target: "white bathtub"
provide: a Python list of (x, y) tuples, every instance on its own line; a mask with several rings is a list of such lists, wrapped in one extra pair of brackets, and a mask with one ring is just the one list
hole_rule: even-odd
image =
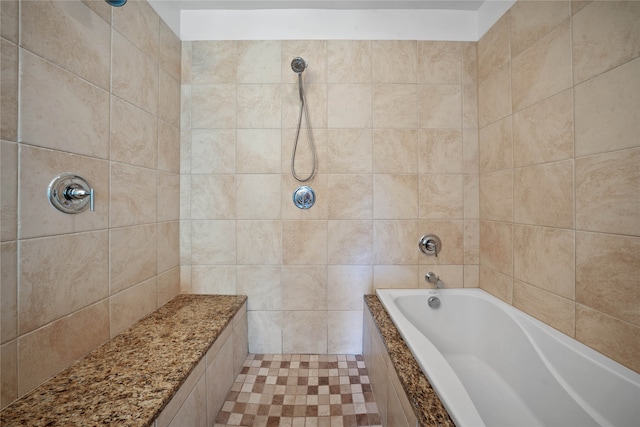
[[(378, 296), (455, 423), (461, 427), (488, 426), (492, 427), (551, 426), (563, 427), (612, 426), (629, 427), (640, 426), (640, 375), (479, 289), (455, 289), (437, 290), (415, 289), (378, 289)], [(426, 302), (432, 295), (440, 299), (441, 306), (434, 310)]]

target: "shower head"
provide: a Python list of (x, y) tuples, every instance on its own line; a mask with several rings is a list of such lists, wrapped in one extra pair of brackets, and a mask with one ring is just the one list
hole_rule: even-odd
[(306, 69), (307, 65), (307, 63), (303, 58), (299, 57), (295, 57), (292, 61), (291, 63), (291, 67), (294, 72), (298, 74), (300, 74)]

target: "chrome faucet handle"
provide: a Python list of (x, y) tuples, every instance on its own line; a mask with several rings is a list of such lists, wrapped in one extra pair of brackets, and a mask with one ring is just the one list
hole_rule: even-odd
[(80, 176), (69, 173), (63, 173), (54, 178), (49, 185), (47, 193), (49, 201), (51, 205), (62, 212), (70, 214), (76, 214), (85, 210), (89, 207), (90, 211), (94, 211), (94, 190), (88, 182)]
[(435, 255), (436, 258), (440, 252), (442, 247), (442, 243), (439, 237), (435, 235), (423, 235), (418, 242), (419, 248), (423, 254), (428, 255)]

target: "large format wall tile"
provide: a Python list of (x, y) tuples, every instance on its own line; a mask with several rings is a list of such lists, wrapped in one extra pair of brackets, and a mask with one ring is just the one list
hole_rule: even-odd
[(228, 129), (202, 129), (192, 131), (191, 140), (191, 173), (196, 174), (231, 173), (235, 173), (236, 169), (236, 132)]
[(19, 368), (18, 385), (18, 395), (23, 395), (72, 363), (77, 359), (85, 355), (109, 339), (109, 303), (105, 300), (64, 317), (41, 328), (19, 338), (18, 353)]
[(373, 88), (373, 128), (391, 128), (395, 129), (416, 128), (418, 125), (418, 116), (417, 112), (418, 98), (416, 85), (402, 84), (376, 84)]
[(326, 268), (319, 266), (287, 266), (282, 268), (282, 310), (289, 310), (314, 311), (323, 311), (327, 309), (327, 273)]
[(464, 215), (463, 206), (464, 202), (463, 193), (463, 174), (426, 174), (419, 176), (419, 217), (423, 219), (462, 219)]
[(158, 76), (159, 81), (158, 96), (158, 116), (163, 120), (177, 127), (180, 123), (181, 88), (179, 82), (165, 71), (160, 68)]
[(514, 174), (512, 170), (499, 171), (499, 172), (480, 174), (480, 194), (479, 198), (480, 206), (480, 218), (485, 219), (503, 221), (513, 221), (514, 204), (513, 179)]
[(9, 141), (17, 141), (18, 135), (19, 95), (19, 51), (18, 46), (4, 39), (0, 39), (1, 70), (0, 77), (0, 85), (2, 96), (0, 99), (0, 107), (2, 110), (0, 117), (0, 138)]
[(575, 140), (576, 156), (581, 156), (640, 146), (640, 58), (630, 62), (575, 87)]
[(514, 236), (513, 225), (509, 223), (496, 222), (490, 221), (481, 221), (480, 226), (480, 248), (481, 252), (480, 263), (481, 265), (509, 276), (513, 276), (513, 259), (514, 255), (512, 249)]
[(281, 124), (280, 103), (280, 89), (279, 85), (273, 84), (244, 84), (237, 87), (237, 126), (240, 128), (279, 128)]
[(574, 226), (573, 198), (573, 175), (574, 169), (573, 160), (549, 163), (521, 168), (514, 170), (514, 221), (520, 223), (556, 227), (570, 228)]
[(512, 103), (511, 99), (512, 95), (511, 78), (511, 63), (507, 63), (496, 69), (486, 78), (478, 84), (478, 127), (482, 128), (488, 125), (508, 116), (512, 110)]
[(562, 0), (560, 1), (544, 1), (540, 2), (530, 1), (521, 1), (516, 3), (510, 10), (510, 32), (511, 56), (514, 57), (518, 55), (552, 30), (570, 17), (571, 11), (571, 1)]
[(371, 266), (363, 265), (329, 265), (328, 270), (327, 297), (327, 306), (333, 310), (362, 310), (363, 306), (363, 295), (373, 293), (373, 270)]
[(572, 300), (575, 299), (575, 250), (574, 246), (575, 232), (572, 230), (514, 225), (514, 278)]
[(108, 239), (108, 231), (92, 232), (37, 239), (26, 240), (21, 243), (19, 257), (19, 333), (24, 334), (68, 314), (88, 306), (107, 297), (109, 292), (108, 273), (109, 254)]
[(637, 280), (640, 274), (640, 265), (637, 261), (640, 257), (640, 237), (610, 235), (595, 233), (577, 232), (576, 237), (576, 301), (594, 309), (640, 327), (640, 292), (638, 292)]
[(1, 9), (0, 15), (1, 21), (1, 30), (0, 35), (14, 43), (18, 43), (19, 33), (19, 12), (20, 2), (17, 0), (8, 0), (1, 3)]
[(156, 167), (158, 155), (158, 121), (155, 116), (117, 97), (111, 97), (111, 125), (110, 160), (150, 168)]
[(195, 264), (234, 264), (236, 261), (236, 228), (235, 221), (231, 220), (211, 220), (203, 221), (199, 220), (197, 221), (192, 221), (192, 262)]
[(568, 21), (541, 39), (533, 46), (512, 60), (512, 85), (513, 97), (512, 101), (513, 111), (518, 111), (537, 102), (571, 87), (572, 82), (571, 69), (571, 45), (570, 22)]
[(500, 273), (485, 266), (481, 262), (479, 269), (479, 277), (481, 288), (511, 305), (513, 302), (513, 296), (514, 280), (512, 276), (507, 275)]
[(400, 265), (407, 264), (417, 264), (418, 260), (418, 251), (415, 250), (416, 242), (415, 236), (419, 232), (416, 221), (386, 220), (378, 220), (374, 222), (374, 236), (373, 245), (375, 253), (374, 260), (374, 264)]
[(173, 31), (164, 21), (160, 20), (160, 39), (159, 62), (160, 67), (168, 73), (173, 78), (180, 83), (181, 77), (181, 41), (177, 35)]
[(362, 344), (363, 317), (361, 311), (328, 311), (328, 343), (327, 354), (358, 354), (362, 353)]
[[(418, 173), (461, 173), (465, 171), (464, 160), (463, 132), (456, 129), (421, 129), (419, 132), (418, 149)], [(392, 157), (388, 148), (387, 151), (387, 156), (381, 156), (380, 163), (390, 163), (388, 157)], [(384, 157), (387, 158), (385, 162)]]
[(605, 232), (640, 236), (640, 221), (638, 221), (640, 210), (640, 148), (592, 156), (576, 159), (575, 175), (576, 179), (576, 229)]
[(237, 221), (237, 262), (241, 265), (278, 265), (282, 263), (282, 225), (280, 220), (253, 220), (249, 221)]
[(479, 155), (479, 166), (480, 172), (492, 172), (509, 169), (513, 168), (513, 156), (514, 146), (513, 141), (512, 118), (510, 116), (489, 125), (479, 130), (479, 145), (478, 149)]
[(9, 241), (17, 239), (18, 227), (18, 206), (19, 202), (18, 197), (18, 144), (10, 142), (0, 141), (0, 210), (2, 217), (0, 223), (0, 242)]
[(129, 288), (112, 296), (109, 300), (109, 308), (111, 316), (110, 329), (110, 333), (112, 338), (124, 330), (137, 321), (157, 308), (157, 284), (155, 277)]
[(637, 357), (638, 352), (640, 352), (640, 342), (638, 328), (630, 324), (588, 307), (581, 304), (576, 304), (576, 339), (637, 372), (640, 371), (640, 362)]
[(237, 173), (256, 173), (260, 174), (273, 173), (280, 173), (281, 169), (281, 160), (282, 156), (281, 149), (281, 137), (282, 131), (279, 129), (238, 129), (236, 135), (237, 137), (236, 156), (243, 160), (237, 164)]
[(237, 186), (236, 201), (237, 219), (279, 219), (281, 215), (281, 204), (280, 202), (282, 189), (280, 176), (273, 174), (260, 175), (256, 174), (237, 175)]
[(113, 27), (131, 42), (147, 56), (157, 63), (159, 59), (159, 41), (160, 19), (148, 2), (144, 1), (138, 1), (131, 4), (127, 4), (127, 7), (115, 8), (113, 11)]
[(329, 40), (327, 43), (327, 62), (328, 72), (327, 79), (328, 83), (372, 83), (372, 41), (365, 41)]
[(158, 111), (159, 69), (156, 61), (147, 56), (128, 40), (116, 31), (113, 31), (112, 62), (112, 92), (118, 96), (154, 114)]
[(422, 84), (458, 84), (462, 83), (462, 53), (463, 45), (459, 43), (446, 41), (418, 41), (418, 82)]
[(191, 178), (191, 185), (190, 192), (191, 196), (190, 205), (190, 219), (233, 219), (236, 215), (236, 178), (234, 175), (222, 174), (214, 175), (193, 175)]
[(223, 84), (236, 82), (236, 66), (237, 62), (236, 41), (194, 41), (191, 45), (191, 59), (190, 63), (191, 73), (191, 78), (190, 83), (194, 85), (211, 84)]
[(492, 27), (478, 42), (477, 47), (478, 65), (477, 70), (479, 82), (483, 82), (498, 68), (509, 61), (510, 57), (510, 36), (509, 32), (510, 26), (510, 12), (508, 12), (495, 23)]
[(373, 44), (373, 79), (374, 83), (417, 83), (418, 79), (417, 68), (418, 61), (417, 54), (417, 41), (412, 41), (399, 40), (395, 41), (375, 41)]
[[(26, 49), (50, 61), (92, 83), (108, 91), (110, 82), (109, 67), (111, 33), (109, 25), (82, 2), (73, 1), (30, 1), (21, 3), (21, 31), (22, 35), (21, 46)], [(83, 58), (80, 62), (77, 58)], [(50, 36), (55, 33), (55, 37)]]
[(20, 102), (21, 123), (20, 128), (22, 142), (48, 148), (107, 159), (109, 151), (109, 93), (50, 63), (28, 52), (23, 50), (21, 57), (22, 72)]
[(590, 4), (574, 16), (572, 29), (573, 51), (573, 72), (575, 83), (577, 84), (626, 62), (640, 55), (640, 27), (638, 23), (640, 19), (640, 3), (633, 1), (612, 1), (608, 2), (594, 2)]
[(373, 241), (373, 226), (372, 221), (332, 220), (328, 222), (328, 264), (337, 264), (348, 265), (352, 264), (367, 265), (372, 263), (374, 252), (371, 242)]
[(571, 337), (575, 335), (575, 303), (573, 300), (564, 298), (555, 294), (519, 281), (515, 281), (513, 292), (513, 305), (517, 308), (525, 312)]
[(418, 85), (418, 100), (419, 128), (441, 128), (458, 129), (462, 127), (462, 91), (460, 86), (456, 85)]
[(284, 221), (282, 225), (283, 251), (283, 264), (287, 265), (298, 264), (316, 265), (321, 264), (326, 264), (327, 260), (327, 225), (326, 221)]
[[(375, 171), (375, 152), (372, 165), (372, 150), (375, 150), (375, 144), (376, 134), (372, 137), (372, 131), (368, 129), (329, 129), (327, 132), (327, 166), (326, 170), (331, 174), (344, 174), (371, 173), (373, 167)], [(399, 163), (403, 161), (406, 150), (401, 150)], [(394, 161), (389, 163), (396, 164)]]
[(327, 331), (328, 313), (325, 311), (283, 311), (282, 352), (286, 354), (293, 354), (303, 352), (309, 352), (313, 354), (327, 354)]
[(518, 112), (513, 115), (513, 143), (514, 166), (518, 167), (567, 159), (573, 157), (574, 143), (573, 93), (570, 89)]
[(0, 244), (0, 308), (0, 328), (1, 326), (0, 344), (4, 344), (18, 336), (18, 287), (17, 242), (7, 242)]
[(327, 95), (328, 117), (328, 126), (331, 128), (370, 128), (372, 125), (372, 110), (367, 106), (371, 106), (373, 101), (373, 95), (370, 85), (354, 84), (347, 84), (337, 85), (333, 84), (328, 86)]
[[(332, 174), (328, 176), (328, 219), (371, 219), (373, 216), (373, 180), (372, 176), (368, 174), (356, 175), (334, 175)], [(357, 192), (351, 191), (356, 188)]]
[(157, 199), (158, 195), (157, 182), (157, 171), (127, 165), (112, 163), (111, 168), (110, 219), (110, 226), (115, 227), (151, 223), (157, 221)]
[(157, 237), (157, 228), (155, 224), (150, 225), (112, 229), (110, 236), (110, 294), (114, 294), (152, 277), (156, 274), (157, 259), (156, 255)]
[(412, 219), (418, 217), (418, 177), (415, 175), (380, 175), (374, 175), (374, 218), (379, 219)]
[[(264, 84), (269, 83), (281, 83), (281, 45), (279, 41), (265, 40), (260, 40), (256, 41), (236, 41), (237, 57), (237, 72), (236, 79), (238, 83)], [(230, 50), (225, 50), (226, 55)]]

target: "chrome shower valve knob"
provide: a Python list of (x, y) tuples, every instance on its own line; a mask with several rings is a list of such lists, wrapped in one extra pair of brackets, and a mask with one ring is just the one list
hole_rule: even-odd
[(63, 173), (52, 180), (48, 187), (48, 198), (51, 205), (62, 212), (70, 214), (76, 214), (84, 211), (88, 208), (94, 212), (94, 190), (85, 178), (71, 173)]
[(423, 235), (420, 239), (418, 243), (419, 248), (422, 253), (426, 255), (434, 255), (436, 258), (441, 251), (442, 247), (442, 243), (439, 237), (435, 235)]

